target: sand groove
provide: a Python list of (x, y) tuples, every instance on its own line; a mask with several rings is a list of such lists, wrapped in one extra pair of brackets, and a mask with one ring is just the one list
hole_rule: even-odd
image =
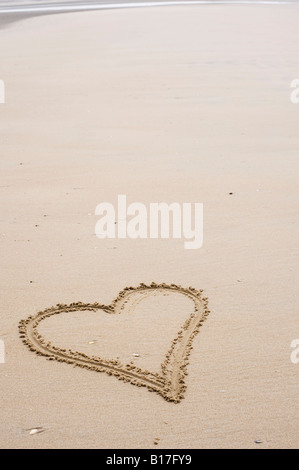
[[(197, 290), (192, 287), (184, 288), (178, 285), (157, 284), (153, 282), (149, 285), (141, 284), (136, 287), (126, 287), (110, 305), (102, 305), (98, 303), (91, 304), (79, 302), (67, 305), (63, 304), (58, 304), (25, 319), (20, 321), (19, 326), (20, 336), (29, 349), (39, 355), (45, 356), (49, 360), (54, 360), (66, 363), (115, 376), (120, 380), (142, 387), (146, 387), (150, 391), (158, 392), (165, 400), (177, 403), (183, 398), (186, 389), (185, 380), (193, 340), (199, 329), (209, 312), (206, 298), (202, 297), (202, 290)], [(155, 292), (164, 292), (166, 291), (179, 292), (192, 300), (194, 304), (194, 310), (189, 316), (173, 341), (161, 366), (161, 373), (153, 373), (147, 370), (143, 370), (131, 364), (122, 364), (117, 360), (107, 360), (100, 357), (91, 356), (75, 351), (59, 348), (46, 341), (38, 331), (38, 325), (45, 318), (62, 313), (80, 311), (93, 311), (102, 310), (109, 314), (120, 314), (133, 294), (137, 296), (129, 307), (132, 311), (141, 299)]]

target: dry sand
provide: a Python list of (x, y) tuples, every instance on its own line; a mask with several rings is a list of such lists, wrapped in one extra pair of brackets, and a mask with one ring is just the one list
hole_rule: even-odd
[[(291, 341), (299, 337), (297, 286), (298, 260), (298, 190), (299, 106), (290, 102), (290, 82), (298, 76), (299, 37), (297, 19), (298, 5), (248, 6), (224, 5), (160, 8), (65, 14), (26, 19), (0, 30), (1, 79), (6, 83), (6, 103), (0, 105), (1, 308), (0, 337), (5, 343), (6, 363), (0, 365), (1, 408), (0, 441), (1, 448), (256, 448), (298, 448), (298, 365), (290, 362)], [(184, 397), (179, 403), (168, 402), (160, 395), (107, 375), (34, 354), (23, 344), (18, 331), (19, 322), (54, 305), (75, 303), (110, 305), (124, 287), (154, 282), (203, 289), (211, 311), (195, 338), (186, 371)], [(156, 296), (145, 295), (117, 316), (103, 311), (66, 312), (44, 319), (38, 332), (57, 348), (73, 350), (108, 361), (118, 360), (159, 375), (166, 354), (195, 305), (180, 292), (155, 291)], [(95, 206), (104, 200), (116, 204), (118, 194), (126, 194), (129, 202), (204, 202), (204, 244), (200, 250), (184, 250), (182, 240), (98, 240), (95, 235)], [(30, 428), (41, 428), (45, 432), (29, 434)]]

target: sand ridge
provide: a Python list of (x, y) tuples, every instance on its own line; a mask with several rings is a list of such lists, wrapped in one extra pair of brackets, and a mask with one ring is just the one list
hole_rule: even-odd
[[(184, 288), (180, 285), (172, 284), (168, 285), (164, 283), (158, 284), (153, 282), (149, 285), (142, 283), (136, 287), (127, 287), (122, 290), (109, 306), (96, 303), (91, 304), (79, 302), (75, 302), (68, 305), (64, 304), (58, 304), (20, 321), (19, 326), (20, 337), (25, 345), (32, 351), (48, 359), (66, 363), (98, 372), (104, 372), (119, 379), (140, 387), (146, 387), (149, 391), (158, 393), (167, 401), (178, 403), (184, 398), (186, 388), (185, 381), (193, 339), (209, 313), (208, 306), (208, 299), (202, 296), (202, 290), (197, 290), (192, 287)], [(133, 300), (129, 307), (133, 311), (138, 303), (144, 298), (154, 293), (167, 291), (177, 292), (191, 299), (194, 304), (194, 311), (190, 314), (175, 338), (172, 342), (170, 347), (161, 366), (161, 373), (153, 373), (130, 364), (121, 364), (119, 360), (112, 359), (108, 360), (95, 356), (89, 356), (81, 352), (59, 348), (44, 339), (38, 330), (38, 326), (42, 320), (50, 316), (68, 312), (82, 311), (96, 311), (101, 310), (109, 314), (120, 314), (126, 307), (127, 302)]]

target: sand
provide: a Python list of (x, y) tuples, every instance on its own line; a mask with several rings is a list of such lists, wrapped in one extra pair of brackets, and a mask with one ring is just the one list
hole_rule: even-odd
[[(298, 220), (298, 105), (290, 103), (291, 81), (298, 77), (298, 5), (216, 5), (104, 11), (41, 16), (12, 23), (0, 30), (1, 78), (6, 82), (6, 103), (0, 105), (1, 310), (0, 338), (5, 343), (5, 363), (0, 365), (1, 410), (0, 447), (10, 448), (298, 448), (298, 364), (291, 363), (291, 342), (298, 337)], [(185, 250), (181, 239), (102, 240), (95, 237), (96, 205), (106, 201), (116, 205), (118, 194), (126, 194), (129, 202), (202, 202), (204, 206), (204, 242), (199, 250)], [(180, 331), (195, 312), (194, 303), (179, 290), (150, 288), (151, 282), (201, 291), (208, 300), (210, 313), (187, 348), (172, 349), (173, 340), (186, 337)], [(187, 358), (181, 390), (176, 389), (174, 401), (164, 399), (163, 369), (176, 375)], [(111, 315), (108, 308), (127, 285), (135, 287), (144, 282), (142, 299), (133, 295), (120, 314)], [(100, 358), (101, 373), (65, 362), (62, 349), (73, 351), (78, 359)], [(135, 385), (107, 373), (107, 365), (125, 370), (121, 366), (131, 365), (138, 374)], [(155, 393), (150, 393), (147, 386), (138, 386), (146, 370), (158, 380)], [(43, 318), (37, 325), (19, 332), (20, 320)], [(32, 348), (43, 354), (32, 352), (22, 340), (35, 342)], [(50, 349), (54, 360), (46, 360)], [(45, 339), (48, 349), (40, 351)], [(44, 318), (44, 312), (56, 313)]]

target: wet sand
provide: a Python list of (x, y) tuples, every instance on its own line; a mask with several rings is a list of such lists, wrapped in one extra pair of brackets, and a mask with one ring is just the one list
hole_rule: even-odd
[[(1, 266), (2, 312), (0, 316), (0, 338), (5, 342), (5, 364), (0, 364), (1, 411), (0, 440), (1, 448), (297, 448), (298, 366), (290, 361), (291, 341), (298, 337), (298, 243), (298, 106), (290, 102), (290, 82), (297, 77), (298, 37), (297, 6), (244, 6), (214, 5), (47, 15), (19, 21), (0, 30), (1, 77), (6, 84), (6, 103), (0, 105), (0, 162)], [(184, 250), (182, 240), (101, 240), (95, 237), (95, 207), (102, 201), (117, 203), (117, 194), (126, 194), (129, 202), (202, 202), (204, 206), (204, 244), (199, 250)], [(149, 296), (151, 282), (203, 290), (210, 312), (186, 350), (184, 326), (195, 310), (192, 301), (179, 291), (169, 293), (155, 287)], [(107, 309), (127, 285), (137, 287), (142, 282), (146, 284), (142, 297), (132, 295), (118, 315), (108, 314)], [(174, 372), (174, 383), (183, 385), (173, 400), (166, 400), (163, 380)], [(62, 356), (68, 348), (75, 353), (74, 362), (94, 357), (102, 362), (86, 366), (105, 368), (99, 372), (69, 362), (73, 358)], [(143, 377), (148, 370), (158, 393), (150, 393)], [(131, 365), (125, 381), (115, 376), (124, 365)], [(186, 374), (180, 377), (172, 359), (179, 358)], [(18, 326), (32, 315), (29, 331)], [(29, 428), (44, 430), (30, 435)], [(106, 308), (97, 313), (96, 304)]]

